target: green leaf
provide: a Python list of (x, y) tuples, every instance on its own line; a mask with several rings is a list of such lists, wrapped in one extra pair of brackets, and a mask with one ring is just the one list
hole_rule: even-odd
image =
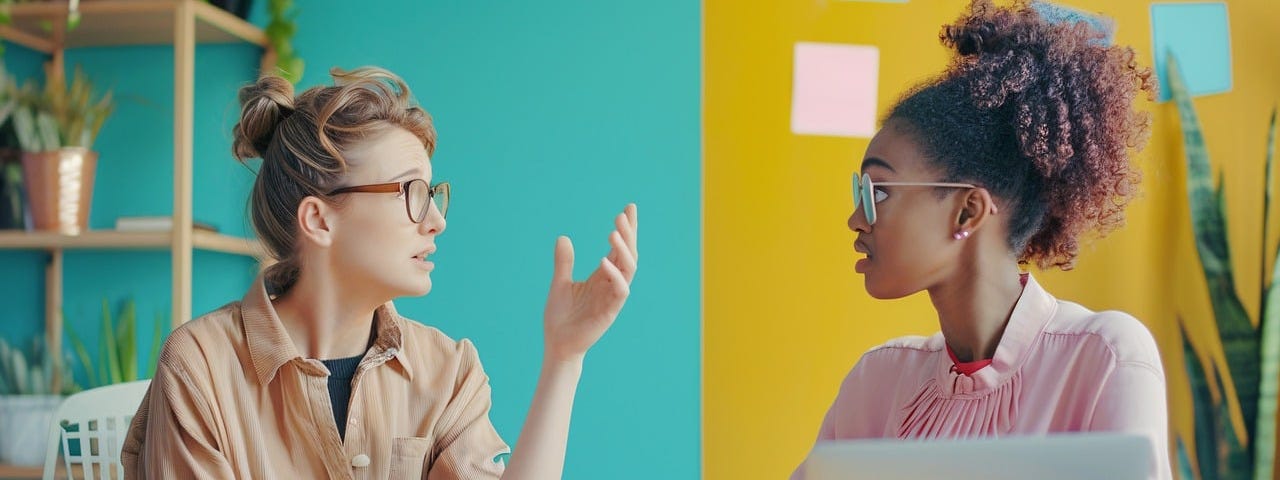
[(17, 106), (17, 100), (10, 98), (2, 103), (0, 106), (0, 125), (2, 125), (6, 122)]
[[(1198, 461), (1199, 471), (1198, 477), (1202, 479), (1218, 479), (1218, 460), (1217, 456), (1220, 430), (1213, 409), (1212, 397), (1205, 370), (1187, 339), (1188, 333), (1181, 327), (1185, 368), (1187, 373), (1192, 397), (1193, 416), (1195, 429), (1195, 450), (1189, 453)], [(1179, 326), (1185, 325), (1180, 319)], [(1186, 480), (1190, 477), (1182, 477)]]
[(281, 76), (290, 82), (295, 84), (300, 81), (304, 65), (302, 59), (295, 57), (286, 61), (278, 62), (277, 66)]
[(156, 317), (151, 345), (150, 358), (148, 365), (148, 369), (147, 378), (154, 378), (155, 373), (158, 361), (158, 357), (164, 337), (165, 328), (163, 315), (158, 313)]
[(83, 388), (75, 380), (72, 366), (74, 362), (73, 358), (68, 354), (64, 354), (62, 366), (62, 390), (60, 393), (63, 395), (69, 395), (80, 392)]
[[(1225, 185), (1224, 172), (1219, 170), (1214, 195), (1214, 207), (1217, 211), (1217, 216), (1221, 222), (1221, 232), (1225, 233), (1221, 240), (1226, 243), (1225, 232), (1229, 232), (1228, 220), (1226, 216), (1225, 193)], [(1229, 274), (1231, 270), (1227, 270)]]
[(13, 371), (11, 357), (11, 350), (7, 343), (2, 339), (0, 339), (0, 395), (7, 395), (15, 393), (16, 389), (16, 385), (13, 376)]
[(120, 367), (122, 373), (121, 382), (137, 381), (136, 320), (136, 310), (134, 300), (126, 300), (123, 310), (120, 315), (115, 341), (119, 349), (119, 359), (121, 363)]
[(34, 395), (37, 394), (44, 394), (50, 392), (50, 386), (48, 381), (47, 370), (44, 365), (37, 364), (32, 366), (29, 390), (25, 393)]
[(264, 33), (271, 39), (276, 40), (289, 36), (288, 25), (281, 21), (276, 21), (272, 20), (264, 29)]
[(97, 374), (99, 381), (99, 386), (111, 385), (111, 382), (109, 372), (109, 367), (103, 359), (107, 355), (106, 350), (105, 339), (99, 338), (99, 360), (96, 364), (97, 368)]
[[(74, 351), (77, 356), (84, 367), (90, 388), (106, 385), (105, 379), (96, 375), (92, 367), (93, 363), (90, 358), (86, 346), (76, 331), (72, 323), (64, 320), (63, 324), (70, 339)], [(63, 317), (66, 317), (64, 313)]]
[[(1225, 415), (1219, 427), (1225, 435), (1223, 457), (1226, 463), (1223, 467), (1234, 476), (1245, 475), (1252, 471), (1252, 452), (1239, 446), (1254, 438), (1260, 375), (1259, 367), (1260, 339), (1237, 295), (1232, 272), (1222, 208), (1221, 189), (1215, 189), (1207, 151), (1195, 110), (1174, 56), (1169, 53), (1166, 76), (1179, 113), (1188, 170), (1187, 187), (1196, 245), (1227, 362), (1226, 371), (1220, 372), (1231, 379), (1236, 391), (1236, 398), (1225, 397), (1221, 407), (1227, 411), (1237, 404), (1243, 418), (1242, 432)], [(1246, 439), (1239, 442), (1237, 436)]]
[(1197, 241), (1197, 247), (1206, 274), (1218, 275), (1229, 269), (1229, 257), (1224, 240), (1220, 212), (1215, 209), (1215, 190), (1212, 183), (1212, 173), (1207, 150), (1195, 110), (1180, 73), (1176, 59), (1171, 53), (1167, 62), (1169, 86), (1178, 109), (1182, 130), (1188, 170), (1188, 194), (1191, 205), (1191, 215)]
[[(1269, 124), (1265, 159), (1263, 216), (1262, 229), (1262, 245), (1260, 286), (1262, 290), (1262, 298), (1266, 298), (1266, 257), (1266, 245), (1269, 238), (1269, 228), (1270, 210), (1272, 197), (1273, 179), (1272, 171), (1275, 148), (1277, 117), (1277, 108), (1273, 106)], [(1276, 255), (1280, 257), (1280, 245), (1277, 245)]]
[(35, 123), (34, 116), (30, 108), (24, 105), (18, 108), (14, 115), (14, 125), (21, 147), (24, 151), (33, 152), (41, 151), (42, 147), (42, 143), (35, 131)]
[(1265, 164), (1262, 254), (1262, 270), (1260, 278), (1262, 293), (1260, 323), (1262, 351), (1261, 358), (1262, 367), (1255, 446), (1255, 479), (1272, 479), (1274, 474), (1277, 443), (1276, 419), (1280, 389), (1280, 284), (1276, 280), (1280, 271), (1280, 255), (1274, 257), (1272, 281), (1269, 287), (1266, 281), (1266, 255), (1272, 194), (1272, 170), (1275, 148), (1277, 117), (1277, 109), (1273, 107), (1268, 128)]
[[(1261, 377), (1259, 391), (1258, 411), (1254, 451), (1256, 468), (1254, 478), (1260, 480), (1273, 478), (1276, 449), (1276, 428), (1277, 398), (1280, 391), (1280, 282), (1273, 281), (1268, 289), (1262, 305), (1263, 310), (1261, 320)], [(1276, 258), (1273, 268), (1273, 278), (1280, 278), (1280, 258)]]
[(58, 150), (63, 144), (60, 135), (58, 122), (50, 113), (41, 111), (37, 114), (36, 119), (37, 132), (42, 146), (40, 151), (51, 151)]
[(106, 362), (108, 370), (108, 379), (110, 384), (120, 383), (122, 376), (120, 369), (120, 361), (119, 356), (115, 342), (111, 341), (113, 337), (113, 329), (109, 305), (107, 300), (103, 298), (102, 345), (107, 355)]
[(22, 200), (19, 194), (19, 189), (22, 184), (21, 168), (19, 163), (15, 162), (9, 164), (4, 167), (4, 176), (5, 190), (8, 197), (8, 204), (11, 209), (9, 213), (10, 217), (14, 219), (22, 218), (23, 212)]
[(19, 394), (26, 394), (29, 390), (29, 371), (28, 364), (22, 351), (15, 349), (12, 359), (13, 363), (12, 366), (15, 377), (15, 391)]
[(281, 17), (285, 15), (290, 8), (291, 10), (293, 2), (290, 0), (268, 0), (268, 10), (272, 17)]

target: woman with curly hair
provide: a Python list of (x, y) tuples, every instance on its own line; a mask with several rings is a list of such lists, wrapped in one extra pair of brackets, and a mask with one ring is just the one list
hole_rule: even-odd
[[(822, 424), (818, 440), (869, 438), (932, 439), (1041, 435), (1058, 432), (1111, 431), (1144, 435), (1152, 441), (1151, 471), (1159, 478), (1172, 478), (1168, 458), (1165, 380), (1159, 354), (1150, 332), (1135, 318), (1119, 311), (1096, 312), (1049, 295), (1019, 264), (1070, 269), (1078, 256), (1082, 235), (1104, 235), (1122, 224), (1124, 207), (1141, 179), (1129, 157), (1147, 140), (1150, 118), (1132, 107), (1139, 92), (1151, 97), (1155, 82), (1149, 69), (1136, 66), (1133, 49), (1105, 45), (1104, 34), (1083, 24), (1050, 23), (1024, 1), (998, 8), (988, 0), (975, 0), (955, 24), (943, 28), (940, 40), (957, 54), (943, 74), (911, 90), (892, 108), (866, 150), (860, 174), (853, 178), (854, 210), (846, 224), (857, 236), (853, 248), (866, 256), (855, 264), (871, 297), (889, 300), (928, 291), (942, 331), (929, 337), (899, 337), (865, 353), (845, 379)], [(792, 477), (803, 478), (803, 464)]]

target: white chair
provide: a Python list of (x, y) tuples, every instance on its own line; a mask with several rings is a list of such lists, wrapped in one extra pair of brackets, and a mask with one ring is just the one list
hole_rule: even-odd
[[(61, 449), (67, 478), (74, 478), (77, 471), (82, 472), (85, 479), (98, 479), (124, 478), (123, 466), (120, 460), (120, 453), (130, 424), (148, 388), (150, 380), (142, 380), (90, 389), (70, 396), (60, 405), (50, 426), (43, 476), (44, 480), (53, 480), (58, 470), (57, 458)], [(73, 455), (70, 446), (73, 440), (78, 444), (78, 455)]]

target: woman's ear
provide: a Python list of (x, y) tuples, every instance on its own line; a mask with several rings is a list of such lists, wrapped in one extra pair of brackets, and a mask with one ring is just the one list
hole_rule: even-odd
[(988, 190), (984, 188), (970, 188), (961, 194), (959, 208), (956, 216), (955, 229), (958, 235), (966, 237), (982, 228), (999, 210), (993, 198)]
[(331, 205), (314, 196), (306, 196), (300, 203), (297, 210), (298, 232), (301, 238), (320, 246), (325, 247), (332, 245), (332, 233), (333, 226), (332, 217), (333, 209)]

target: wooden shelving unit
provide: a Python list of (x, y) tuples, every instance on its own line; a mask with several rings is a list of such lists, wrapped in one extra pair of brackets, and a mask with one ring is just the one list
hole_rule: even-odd
[[(192, 273), (193, 248), (264, 258), (257, 241), (193, 229), (192, 197), (195, 46), (199, 43), (247, 43), (264, 48), (263, 67), (273, 64), (266, 35), (262, 30), (231, 14), (199, 0), (83, 0), (78, 4), (81, 20), (77, 28), (68, 32), (65, 28), (70, 3), (63, 1), (15, 4), (11, 8), (12, 24), (0, 27), (0, 38), (50, 55), (51, 71), (64, 75), (63, 52), (68, 48), (99, 46), (145, 45), (172, 45), (174, 54), (174, 144), (173, 211), (174, 227), (172, 231), (152, 232), (91, 231), (76, 235), (40, 232), (0, 231), (0, 248), (48, 251), (50, 259), (46, 267), (46, 335), (55, 358), (60, 358), (62, 294), (63, 251), (71, 249), (135, 249), (170, 250), (172, 257), (172, 320), (175, 325), (191, 319)], [(0, 465), (0, 478), (40, 478), (40, 469)]]

